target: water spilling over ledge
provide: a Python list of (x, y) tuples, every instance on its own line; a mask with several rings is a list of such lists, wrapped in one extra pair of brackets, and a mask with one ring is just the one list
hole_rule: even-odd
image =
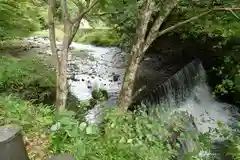
[[(168, 103), (169, 107), (172, 105), (176, 106), (175, 105), (183, 101), (191, 94), (191, 90), (198, 84), (202, 82), (205, 82), (205, 72), (200, 60), (196, 59), (186, 65), (185, 66), (163, 82), (164, 81), (155, 82), (155, 85), (149, 87), (148, 85), (144, 90), (143, 90), (137, 94), (136, 94), (134, 98), (133, 103), (137, 103), (141, 102), (151, 104)], [(160, 72), (158, 76), (161, 76)]]
[(198, 58), (189, 63), (177, 72), (163, 83), (158, 84), (157, 82), (155, 86), (145, 88), (137, 94), (134, 100), (133, 104), (140, 104), (142, 103), (148, 106), (152, 106), (156, 105), (162, 107), (166, 107), (167, 109), (176, 110), (186, 111), (190, 114), (194, 116), (195, 122), (199, 131), (203, 132), (207, 132), (209, 128), (215, 128), (218, 126), (218, 122), (221, 121), (223, 124), (230, 125), (234, 124), (238, 113), (235, 107), (231, 105), (225, 103), (221, 103), (212, 98), (210, 89), (207, 84), (206, 79), (206, 74), (201, 62)]

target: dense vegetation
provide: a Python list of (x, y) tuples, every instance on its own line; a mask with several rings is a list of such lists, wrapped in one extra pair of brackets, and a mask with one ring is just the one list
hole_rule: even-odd
[(1, 63), (0, 70), (0, 92), (7, 94), (15, 94), (24, 99), (34, 102), (38, 103), (53, 104), (55, 96), (55, 78), (53, 70), (50, 70), (40, 59), (32, 57), (32, 56), (21, 59), (16, 58), (8, 56), (0, 58)]
[(32, 1), (26, 0), (21, 0), (17, 3), (13, 0), (8, 1), (4, 0), (0, 0), (0, 10), (1, 14), (0, 21), (0, 29), (1, 33), (0, 36), (2, 40), (4, 39), (15, 38), (25, 36), (30, 34), (34, 31), (38, 30), (46, 24), (44, 21), (42, 13), (44, 13), (39, 7), (34, 5)]
[[(28, 56), (19, 57), (3, 54), (4, 48), (1, 48), (0, 69), (0, 125), (16, 123), (22, 126), (26, 141), (30, 143), (30, 149), (29, 154), (32, 159), (39, 157), (61, 153), (70, 153), (78, 159), (94, 160), (96, 159), (105, 160), (149, 160), (162, 158), (164, 160), (176, 159), (193, 160), (191, 159), (201, 160), (218, 158), (228, 154), (232, 156), (237, 160), (240, 159), (240, 140), (239, 136), (231, 132), (219, 123), (219, 130), (203, 134), (184, 132), (182, 130), (191, 120), (185, 118), (189, 116), (176, 115), (170, 116), (162, 111), (157, 112), (159, 117), (150, 118), (144, 113), (127, 113), (123, 115), (114, 109), (107, 112), (103, 117), (103, 121), (98, 128), (93, 125), (87, 124), (82, 114), (92, 106), (106, 100), (106, 94), (98, 93), (88, 102), (74, 102), (80, 112), (67, 111), (56, 116), (54, 107), (56, 83), (55, 80), (55, 74), (43, 60), (36, 57)], [(201, 37), (200, 42), (207, 43), (206, 39), (210, 37), (221, 37), (214, 49), (220, 53), (218, 59), (214, 63), (214, 69), (210, 71), (215, 79), (210, 83), (213, 87), (214, 95), (218, 97), (236, 104), (240, 104), (240, 73), (239, 40), (237, 36), (240, 31), (240, 24), (237, 18), (239, 14), (230, 12), (214, 12), (209, 15), (175, 30), (175, 32), (181, 33), (183, 40), (193, 37), (197, 38)], [(114, 29), (113, 31), (94, 31), (84, 35), (80, 34), (75, 37), (77, 41), (99, 45), (120, 45), (127, 51), (132, 42), (135, 31), (137, 21), (136, 15), (138, 10), (136, 2), (130, 0), (123, 3), (120, 1), (110, 1), (105, 5), (100, 5), (94, 13), (90, 14), (85, 18), (92, 18), (94, 22), (98, 18), (95, 13), (99, 13), (101, 19)], [(40, 0), (36, 1), (22, 0), (17, 2), (13, 1), (0, 0), (0, 40), (13, 39), (29, 35), (33, 32), (42, 29), (46, 29), (47, 20), (46, 15), (46, 3)], [(204, 3), (197, 1), (186, 1), (176, 8), (166, 21), (163, 29), (182, 20), (196, 15), (214, 6), (225, 7), (237, 4), (237, 0), (227, 1), (204, 1)], [(217, 133), (228, 140), (225, 147), (217, 155), (213, 155), (199, 154), (200, 151), (210, 152), (212, 150), (211, 141), (211, 137)], [(178, 136), (178, 140), (192, 140), (191, 147), (196, 148), (193, 152), (185, 154), (179, 154), (180, 145), (169, 137), (177, 133), (182, 132), (182, 134)], [(59, 7), (58, 12), (58, 20), (61, 21), (61, 12)], [(169, 125), (174, 126), (172, 130), (168, 130)], [(36, 139), (41, 142), (33, 145)], [(106, 12), (110, 14), (101, 14)], [(239, 132), (239, 128), (235, 129)]]

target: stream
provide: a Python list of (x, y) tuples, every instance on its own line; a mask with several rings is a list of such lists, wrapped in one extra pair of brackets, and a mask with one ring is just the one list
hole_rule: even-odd
[[(115, 103), (122, 85), (126, 64), (124, 58), (126, 54), (116, 47), (99, 47), (91, 45), (76, 43), (71, 43), (71, 53), (69, 59), (69, 67), (68, 69), (71, 74), (71, 79), (69, 80), (70, 88), (70, 92), (80, 100), (86, 100), (91, 98), (91, 93), (94, 88), (102, 88), (108, 91), (109, 97), (109, 102), (108, 106), (112, 106)], [(216, 128), (218, 125), (218, 121), (222, 121), (222, 123), (229, 125), (233, 123), (236, 119), (235, 111), (235, 107), (228, 104), (219, 102), (212, 98), (210, 89), (205, 80), (198, 83), (192, 83), (199, 80), (192, 79), (193, 75), (199, 75), (205, 79), (206, 74), (201, 62), (193, 65), (191, 63), (175, 74), (172, 79), (170, 79), (164, 83), (164, 87), (165, 97), (172, 103), (169, 103), (169, 108), (171, 107), (178, 110), (185, 110), (195, 117), (197, 128), (200, 132), (207, 132), (211, 128)], [(45, 52), (50, 53), (49, 43), (47, 38), (41, 38), (37, 37), (33, 38), (31, 37), (24, 40), (27, 42), (33, 44), (38, 44), (45, 45)], [(95, 116), (99, 113), (98, 109), (94, 108), (88, 113), (87, 118), (88, 121), (93, 123), (97, 122)], [(180, 103), (175, 103), (177, 97), (184, 96), (185, 100)], [(174, 95), (172, 93), (175, 88), (172, 84), (172, 82), (177, 83), (179, 87)], [(158, 97), (158, 92), (156, 92), (150, 97)], [(44, 46), (39, 47), (42, 53)]]

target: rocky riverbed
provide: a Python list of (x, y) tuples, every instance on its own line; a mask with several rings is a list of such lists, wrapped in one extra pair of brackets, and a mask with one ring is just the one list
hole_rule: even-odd
[[(110, 102), (114, 102), (118, 94), (121, 87), (125, 68), (125, 58), (126, 53), (122, 52), (119, 48), (113, 47), (97, 47), (92, 45), (88, 45), (76, 43), (73, 42), (70, 47), (71, 51), (69, 55), (69, 65), (68, 69), (69, 73), (69, 78), (70, 90), (72, 94), (76, 96), (80, 100), (85, 100), (91, 98), (91, 93), (94, 88), (102, 88), (108, 91), (110, 99)], [(39, 54), (42, 54), (51, 56), (50, 44), (48, 38), (36, 37), (29, 37), (24, 39), (24, 43), (29, 46), (29, 50), (33, 50)], [(57, 46), (60, 51), (61, 49), (61, 43), (57, 41)]]

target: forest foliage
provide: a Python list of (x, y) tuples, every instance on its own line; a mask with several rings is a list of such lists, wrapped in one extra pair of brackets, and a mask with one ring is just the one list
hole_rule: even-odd
[[(240, 32), (239, 26), (240, 16), (240, 12), (232, 10), (226, 11), (220, 10), (222, 11), (214, 11), (198, 19), (180, 27), (170, 33), (180, 32), (185, 33), (185, 36), (189, 35), (189, 34), (198, 36), (197, 35), (205, 33), (209, 36), (220, 36), (229, 37), (238, 35)], [(113, 26), (118, 29), (121, 34), (122, 32), (122, 38), (123, 46), (127, 46), (130, 47), (133, 35), (134, 35), (137, 23), (137, 14), (139, 10), (139, 4), (134, 2), (135, 1), (119, 1), (117, 2), (113, 1), (110, 3), (111, 7), (102, 7), (103, 13), (109, 13), (105, 15), (101, 18), (108, 22), (109, 25)], [(191, 18), (209, 10), (215, 8), (239, 8), (237, 0), (230, 0), (226, 1), (220, 0), (206, 0), (200, 1), (186, 0), (182, 0), (168, 17), (165, 21), (161, 29), (162, 30), (177, 23), (187, 19)], [(161, 3), (165, 2), (160, 0), (158, 4), (161, 8)]]
[(44, 12), (40, 12), (43, 11), (39, 7), (34, 5), (31, 0), (20, 0), (16, 2), (17, 1), (11, 0), (1, 0), (0, 3), (0, 14), (1, 12), (0, 19), (0, 36), (1, 40), (5, 39), (9, 39), (13, 38), (22, 37), (30, 34), (34, 31), (41, 29), (41, 26), (43, 22), (43, 16)]
[[(155, 121), (151, 122), (137, 117), (131, 113), (127, 114), (122, 117), (118, 116), (114, 113), (106, 116), (104, 120), (105, 126), (99, 130), (89, 125), (83, 120), (76, 119), (75, 113), (71, 112), (55, 117), (51, 108), (41, 104), (34, 105), (28, 101), (38, 100), (42, 104), (44, 98), (51, 94), (52, 89), (55, 89), (55, 80), (53, 72), (44, 70), (46, 66), (38, 62), (26, 60), (20, 61), (3, 57), (1, 60), (0, 73), (0, 88), (2, 95), (0, 97), (0, 119), (1, 125), (12, 123), (20, 123), (22, 126), (26, 135), (36, 132), (40, 129), (44, 132), (48, 128), (55, 122), (61, 121), (63, 125), (61, 129), (55, 132), (47, 133), (51, 137), (50, 146), (50, 150), (54, 153), (69, 152), (76, 156), (86, 159), (136, 159), (158, 159), (155, 157), (163, 157), (166, 159), (176, 155), (176, 150), (171, 147), (169, 143), (165, 143), (163, 138), (157, 139), (152, 133), (158, 132), (166, 122), (159, 123)], [(220, 57), (221, 61), (216, 67), (216, 72), (220, 79), (216, 85), (214, 93), (219, 96), (230, 93), (240, 93), (239, 65), (239, 44), (234, 42), (234, 45), (230, 45), (232, 38), (240, 33), (240, 12), (230, 11), (215, 11), (197, 20), (187, 24), (179, 28), (172, 33), (176, 32), (181, 33), (183, 38), (188, 38), (189, 34), (197, 37), (203, 34), (211, 37), (218, 36), (224, 37), (217, 47), (222, 48), (227, 55), (224, 57)], [(22, 0), (18, 1), (10, 0), (0, 0), (0, 36), (1, 40), (27, 36), (32, 32), (47, 27), (47, 21), (46, 16), (47, 10), (45, 1), (37, 0)], [(139, 4), (132, 0), (125, 1), (113, 0), (100, 1), (99, 5), (89, 14), (85, 18), (95, 25), (99, 18), (113, 28), (120, 34), (120, 41), (123, 48), (127, 49), (131, 46), (136, 29), (137, 21), (137, 13), (139, 10)], [(174, 10), (164, 23), (162, 29), (164, 29), (186, 19), (190, 18), (215, 7), (238, 7), (239, 0), (184, 0)], [(232, 134), (224, 129), (225, 137), (230, 138), (231, 147), (225, 151), (239, 159), (239, 146), (240, 142), (239, 137)], [(209, 135), (199, 135), (199, 142), (204, 145), (211, 142), (201, 142), (209, 140)], [(68, 1), (70, 12), (80, 9), (73, 6), (78, 1)], [(58, 22), (62, 19), (61, 14), (60, 1), (58, 1)], [(210, 150), (209, 146), (202, 146), (202, 150)], [(205, 159), (194, 153), (195, 159)], [(14, 93), (14, 96), (7, 96), (3, 94)], [(84, 7), (84, 1), (81, 1), (80, 6)], [(36, 116), (32, 120), (32, 112)], [(168, 134), (166, 129), (162, 132)], [(236, 98), (240, 97), (235, 94)]]

